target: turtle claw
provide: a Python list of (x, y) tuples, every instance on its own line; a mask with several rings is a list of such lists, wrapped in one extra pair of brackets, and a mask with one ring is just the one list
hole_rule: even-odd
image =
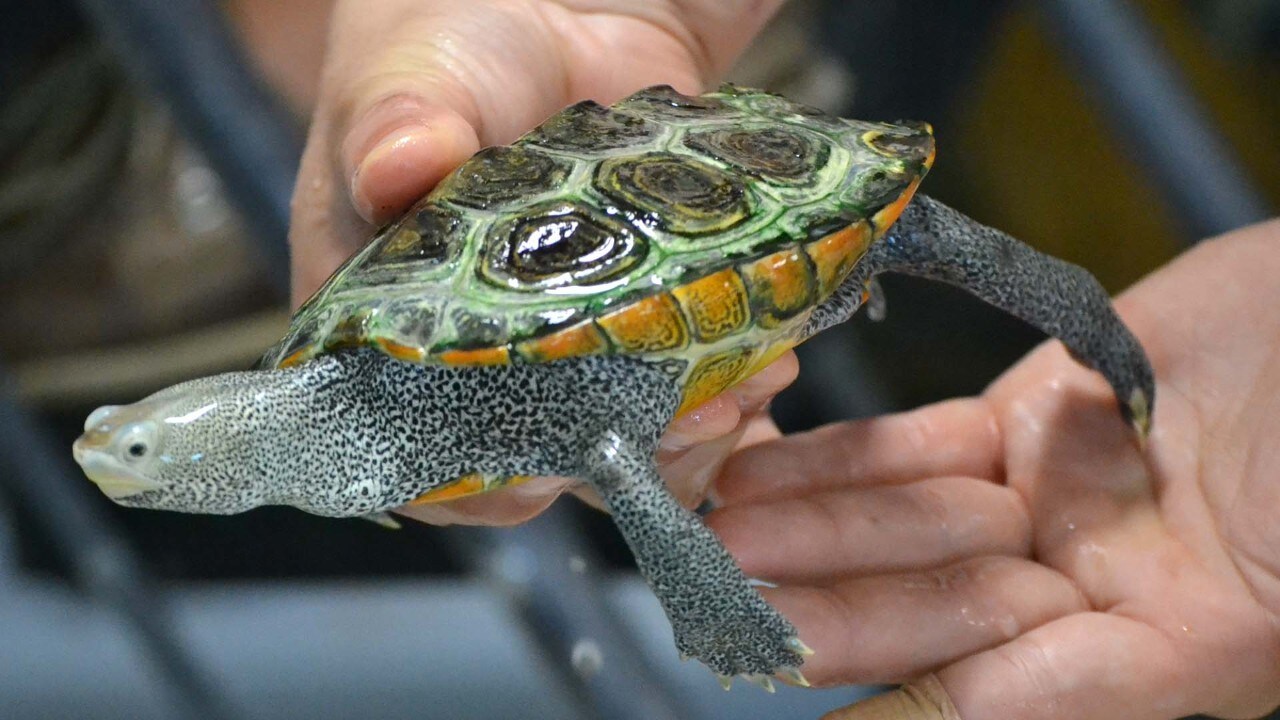
[(723, 675), (716, 673), (717, 680), (724, 691), (728, 691), (732, 688), (733, 676)]
[(775, 693), (775, 688), (769, 676), (760, 674), (748, 674), (743, 677), (749, 681), (759, 686), (767, 692), (771, 694)]
[(867, 281), (865, 293), (865, 300), (868, 319), (874, 322), (881, 322), (887, 317), (887, 301), (882, 287), (876, 278), (874, 277)]
[(789, 684), (801, 687), (811, 687), (810, 683), (796, 667), (785, 667), (778, 669), (777, 674), (780, 680)]
[(1151, 426), (1150, 401), (1145, 392), (1140, 388), (1134, 388), (1129, 397), (1125, 414), (1127, 415), (1138, 439), (1140, 449), (1145, 450)]
[(365, 520), (372, 522), (384, 528), (392, 530), (397, 530), (402, 529), (402, 525), (389, 513), (385, 512), (378, 512), (365, 515), (360, 517)]
[(815, 654), (815, 651), (805, 644), (797, 637), (793, 637), (786, 639), (786, 646), (792, 651), (802, 656), (811, 656)]

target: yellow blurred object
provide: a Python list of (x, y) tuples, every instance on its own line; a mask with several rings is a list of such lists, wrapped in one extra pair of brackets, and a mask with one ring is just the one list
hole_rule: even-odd
[[(1111, 291), (1120, 290), (1177, 253), (1188, 238), (1150, 184), (1147, 175), (1121, 147), (1119, 137), (1100, 117), (1077, 79), (1064, 64), (1059, 49), (1042, 34), (1033, 9), (1010, 12), (1004, 27), (995, 31), (993, 53), (959, 109), (955, 136), (941, 129), (940, 156), (931, 184), (946, 186), (971, 215), (1025, 239), (1047, 252), (1089, 267)], [(1259, 130), (1259, 122), (1280, 112), (1280, 93), (1275, 92), (1277, 75), (1256, 67), (1237, 67), (1243, 60), (1224, 57), (1197, 28), (1182, 4), (1150, 1), (1138, 3), (1197, 96), (1202, 100), (1255, 182), (1274, 203), (1280, 203), (1280, 133)]]

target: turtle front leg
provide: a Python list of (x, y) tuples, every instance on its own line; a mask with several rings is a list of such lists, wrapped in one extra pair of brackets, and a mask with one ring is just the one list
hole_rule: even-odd
[(1114, 389), (1122, 415), (1143, 439), (1149, 431), (1154, 400), (1153, 370), (1142, 347), (1114, 311), (1107, 293), (1090, 273), (1077, 266), (1039, 252), (1003, 232), (981, 224), (927, 196), (917, 195), (885, 237), (874, 245), (844, 283), (814, 316), (810, 328), (815, 332), (845, 319), (857, 309), (872, 278), (881, 272), (897, 272), (946, 282), (960, 287), (1062, 341), (1077, 361), (1100, 372)]
[(698, 658), (718, 674), (726, 688), (734, 675), (743, 675), (772, 691), (769, 675), (780, 674), (792, 682), (805, 683), (797, 669), (809, 651), (797, 638), (795, 627), (763, 599), (713, 533), (694, 514), (680, 505), (667, 489), (653, 464), (654, 447), (630, 442), (615, 432), (605, 431), (583, 457), (585, 477), (602, 498), (633, 553), (642, 574), (659, 599), (673, 627), (677, 648), (683, 656)]

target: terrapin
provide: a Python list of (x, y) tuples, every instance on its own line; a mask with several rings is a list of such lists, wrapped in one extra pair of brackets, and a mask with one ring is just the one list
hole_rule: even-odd
[(711, 532), (668, 493), (654, 465), (655, 444), (671, 418), (745, 379), (799, 342), (850, 317), (868, 297), (874, 275), (891, 270), (954, 283), (1056, 337), (1112, 385), (1123, 417), (1145, 436), (1154, 397), (1153, 374), (1141, 347), (1116, 316), (1102, 287), (1083, 269), (1046, 256), (915, 191), (935, 157), (931, 128), (921, 123), (882, 124), (836, 118), (773, 94), (731, 86), (703, 96), (686, 96), (659, 85), (605, 108), (588, 100), (561, 111), (510, 145), (481, 150), (347, 261), (295, 315), (283, 340), (266, 354), (259, 369), (183, 382), (132, 405), (101, 407), (90, 416), (73, 452), (88, 476), (122, 506), (228, 514), (267, 504), (286, 504), (325, 516), (368, 516), (396, 507), (483, 492), (539, 475), (576, 476), (599, 493), (673, 625), (677, 648), (725, 677), (782, 675), (795, 680), (807, 650), (791, 624), (762, 599)]

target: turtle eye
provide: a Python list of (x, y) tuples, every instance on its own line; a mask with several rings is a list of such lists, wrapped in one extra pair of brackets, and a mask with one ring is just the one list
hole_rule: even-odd
[(155, 455), (158, 443), (157, 433), (154, 423), (149, 422), (133, 423), (125, 429), (121, 436), (119, 444), (119, 455), (124, 462), (134, 464), (142, 462)]

